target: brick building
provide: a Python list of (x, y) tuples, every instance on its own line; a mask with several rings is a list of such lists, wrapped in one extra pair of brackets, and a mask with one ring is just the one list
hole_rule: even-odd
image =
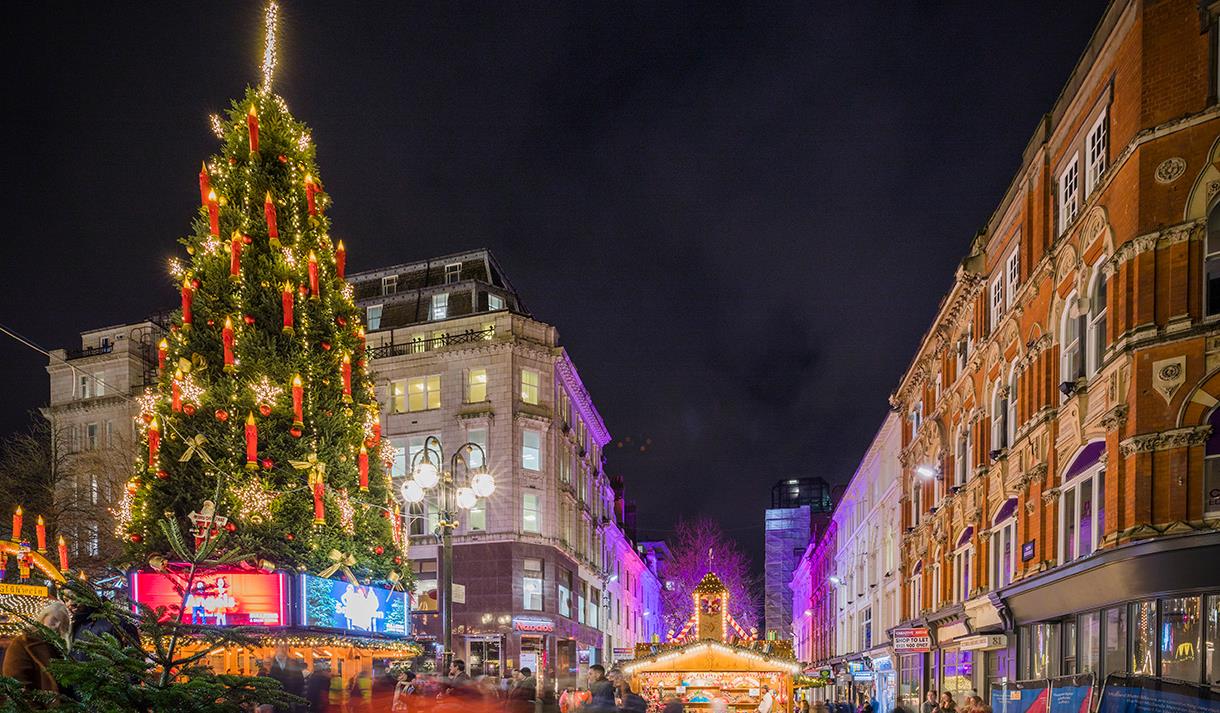
[(902, 656), (903, 686), (912, 703), (929, 686), (963, 696), (1003, 677), (1025, 679), (1080, 672), (1132, 671), (1215, 683), (1220, 677), (1214, 655), (1220, 606), (1220, 469), (1220, 366), (1220, 163), (1216, 7), (1188, 0), (1115, 0), (1109, 6), (1075, 70), (1023, 153), (1021, 166), (990, 220), (974, 239), (891, 404), (903, 415), (903, 619), (907, 625), (928, 625), (934, 634), (934, 652)]

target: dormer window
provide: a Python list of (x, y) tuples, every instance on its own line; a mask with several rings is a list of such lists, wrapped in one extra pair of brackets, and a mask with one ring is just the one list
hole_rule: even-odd
[(398, 275), (384, 276), (381, 281), (381, 293), (383, 296), (396, 294), (397, 291)]
[(494, 311), (503, 310), (505, 307), (505, 302), (503, 298), (494, 294), (488, 293), (488, 311)]
[(461, 263), (451, 263), (444, 266), (444, 280), (446, 284), (456, 283), (460, 281)]

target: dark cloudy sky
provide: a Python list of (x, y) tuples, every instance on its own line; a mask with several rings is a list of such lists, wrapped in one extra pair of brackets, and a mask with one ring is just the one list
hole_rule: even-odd
[[(314, 133), (337, 236), (346, 240), (354, 270), (485, 246), (492, 249), (536, 316), (557, 326), (613, 434), (633, 445), (609, 451), (609, 469), (625, 476), (640, 505), (640, 525), (664, 531), (680, 515), (712, 514), (758, 557), (770, 485), (779, 478), (810, 475), (845, 481), (885, 414), (887, 396), (908, 364), (962, 253), (1000, 198), (1039, 117), (1050, 108), (1102, 14), (1103, 0), (784, 2), (369, 2), (286, 0), (277, 89)], [(216, 147), (206, 119), (256, 78), (262, 30), (258, 2), (72, 3), (18, 3), (4, 12), (0, 69), (6, 99), (0, 119), (0, 322), (49, 347), (72, 345), (81, 329), (133, 320), (175, 301), (164, 267), (196, 209), (198, 163)], [(0, 336), (0, 431), (13, 431), (48, 394), (43, 358)]]

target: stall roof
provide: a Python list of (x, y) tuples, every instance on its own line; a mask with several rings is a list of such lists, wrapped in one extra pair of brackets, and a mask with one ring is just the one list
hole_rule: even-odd
[(801, 666), (797, 661), (784, 657), (767, 655), (750, 648), (736, 646), (708, 640), (696, 642), (634, 660), (623, 667), (624, 673), (633, 674), (649, 671), (778, 671), (793, 674), (801, 672)]

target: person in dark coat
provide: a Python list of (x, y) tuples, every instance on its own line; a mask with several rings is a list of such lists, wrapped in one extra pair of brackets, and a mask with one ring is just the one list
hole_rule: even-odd
[(330, 711), (330, 693), (332, 677), (329, 670), (329, 666), (323, 663), (315, 664), (314, 669), (305, 680), (305, 697), (308, 703), (311, 713), (319, 711)]
[(515, 676), (516, 680), (513, 686), (508, 692), (506, 704), (506, 710), (510, 713), (525, 713), (534, 709), (534, 702), (536, 698), (537, 681), (528, 667), (523, 667), (516, 672)]
[[(305, 680), (302, 666), (290, 656), (287, 645), (280, 644), (276, 646), (274, 656), (268, 664), (268, 669), (266, 676), (279, 682), (286, 693), (299, 697), (305, 697)], [(277, 706), (276, 711), (292, 711), (294, 707)]]
[(614, 686), (606, 677), (605, 668), (599, 664), (595, 664), (589, 667), (588, 676), (588, 685), (591, 696), (590, 700), (584, 710), (601, 713), (613, 713), (617, 710), (614, 692)]
[[(3, 675), (16, 679), (28, 691), (43, 691), (59, 694), (59, 687), (49, 669), (50, 662), (58, 656), (58, 652), (41, 630), (31, 627), (11, 640), (4, 656), (2, 667)], [(65, 638), (70, 629), (70, 615), (63, 602), (53, 601), (44, 607), (37, 617), (37, 621), (60, 636)]]

